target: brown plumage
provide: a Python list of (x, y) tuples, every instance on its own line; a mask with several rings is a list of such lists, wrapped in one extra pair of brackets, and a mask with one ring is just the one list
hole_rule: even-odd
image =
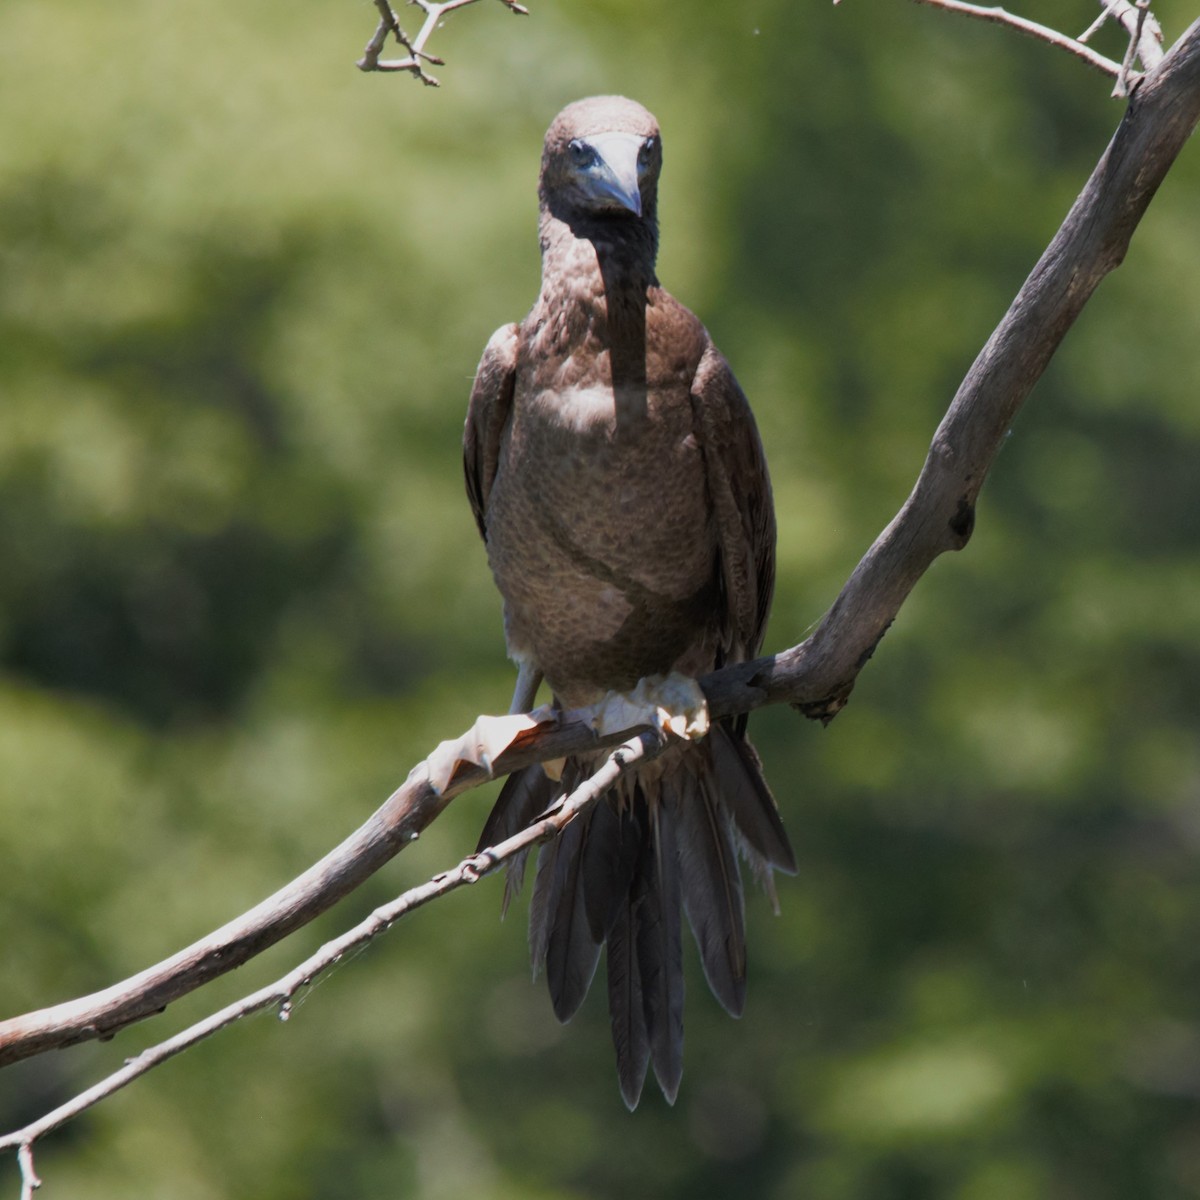
[[(520, 668), (513, 709), (529, 708), (543, 676), (564, 708), (591, 704), (609, 691), (630, 689), (644, 676), (675, 671), (694, 676), (757, 654), (773, 590), (775, 522), (766, 463), (746, 397), (698, 319), (659, 286), (655, 273), (660, 136), (650, 112), (621, 97), (597, 97), (571, 104), (556, 117), (546, 136), (539, 181), (542, 291), (525, 321), (498, 329), (483, 354), (472, 392), (463, 443), (467, 490), (504, 605), (507, 649)], [(567, 1021), (582, 1003), (605, 945), (609, 1001), (622, 1095), (634, 1107), (650, 1063), (666, 1097), (674, 1101), (682, 1071), (681, 905), (688, 917), (711, 989), (728, 1012), (739, 1016), (745, 1000), (746, 961), (739, 849), (769, 889), (771, 869), (795, 870), (793, 855), (742, 720), (717, 724), (704, 743), (676, 747), (617, 788), (540, 853), (529, 917), (534, 969), (544, 965), (556, 1015)], [(481, 846), (515, 833), (588, 774), (591, 763), (569, 760), (560, 783), (534, 767), (510, 776), (483, 831)], [(520, 884), (523, 863), (510, 873), (505, 902)]]

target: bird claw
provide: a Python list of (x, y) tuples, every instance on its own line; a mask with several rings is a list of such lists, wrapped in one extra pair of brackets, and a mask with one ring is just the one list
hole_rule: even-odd
[(710, 722), (706, 698), (695, 679), (672, 671), (668, 676), (654, 675), (642, 679), (632, 691), (624, 693), (610, 693), (591, 709), (590, 722), (599, 734), (605, 735), (641, 726), (650, 726), (681, 739), (698, 740), (707, 735)]

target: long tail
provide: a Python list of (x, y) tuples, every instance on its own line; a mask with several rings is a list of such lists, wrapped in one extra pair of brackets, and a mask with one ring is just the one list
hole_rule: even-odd
[[(674, 1103), (682, 1075), (683, 997), (681, 911), (686, 912), (710, 988), (729, 1013), (740, 1016), (745, 1002), (746, 954), (739, 850), (775, 902), (771, 871), (795, 872), (795, 859), (753, 746), (742, 733), (721, 723), (700, 745), (672, 760), (652, 783), (633, 782), (614, 790), (540, 852), (530, 911), (530, 944), (535, 972), (544, 965), (555, 1014), (564, 1023), (579, 1009), (594, 976), (602, 945), (606, 946), (609, 1003), (621, 1093), (630, 1110), (637, 1105), (650, 1063), (667, 1101)], [(583, 778), (582, 765), (569, 759), (560, 782), (551, 781), (539, 767), (528, 768), (509, 777), (482, 832), (481, 849), (522, 829)], [(521, 885), (524, 860), (511, 866), (505, 890), (505, 908)]]

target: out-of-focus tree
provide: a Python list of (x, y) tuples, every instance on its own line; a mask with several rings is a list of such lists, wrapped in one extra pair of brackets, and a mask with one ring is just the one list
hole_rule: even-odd
[[(660, 116), (667, 143), (661, 276), (713, 329), (759, 413), (780, 508), (780, 589), (768, 649), (786, 645), (825, 609), (853, 562), (905, 495), (951, 392), (1090, 170), (1120, 115), (1102, 80), (1043, 46), (902, 5), (542, 4), (522, 23), (487, 5), (454, 21), (453, 69), (440, 92), (354, 71), (345, 14), (322, 3), (213, 4), (186, 24), (145, 5), (79, 10), (56, 0), (11, 0), (0, 12), (0, 96), (10, 119), (0, 151), (0, 836), (5, 1015), (107, 985), (241, 910), (304, 866), (361, 819), (434, 741), (508, 699), (497, 603), (460, 486), (458, 437), (471, 373), (489, 331), (525, 310), (537, 287), (534, 185), (542, 129), (564, 101), (598, 90), (632, 93)], [(845, 1198), (1191, 1196), (1200, 1186), (1196, 800), (1200, 799), (1200, 485), (1193, 361), (1200, 300), (1193, 215), (1200, 166), (1186, 155), (1019, 422), (987, 486), (970, 549), (926, 577), (839, 719), (823, 732), (779, 710), (755, 718), (760, 746), (802, 862), (777, 919), (752, 899), (750, 1003), (733, 1027), (693, 978), (684, 1089), (674, 1110), (648, 1101), (629, 1119), (613, 1088), (602, 996), (563, 1031), (525, 972), (522, 921), (499, 924), (485, 886), (430, 911), (327, 981), (285, 1026), (254, 1021), (143, 1081), (39, 1149), (39, 1167), (66, 1196), (214, 1196), (746, 1194)], [(155, 1033), (137, 1030), (0, 1073), (0, 1124), (10, 1128), (122, 1060)], [(337, 925), (473, 845), (487, 798), (456, 805), (413, 850), (336, 914)], [(294, 947), (213, 986), (227, 999), (297, 955)], [(1093, 10), (1065, 0), (1047, 19), (1084, 27)], [(1194, 15), (1178, 2), (1155, 10), (1170, 36)], [(166, 1014), (177, 1023), (212, 1006), (209, 994)]]

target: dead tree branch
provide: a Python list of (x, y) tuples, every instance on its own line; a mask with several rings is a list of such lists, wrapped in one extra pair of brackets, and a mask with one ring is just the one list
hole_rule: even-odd
[[(380, 15), (380, 20), (357, 65), (363, 72), (409, 72), (428, 86), (440, 86), (439, 80), (425, 71), (422, 63), (444, 65), (444, 60), (425, 51), (425, 47), (431, 35), (450, 12), (478, 2), (478, 0), (442, 0), (441, 4), (428, 0), (407, 0), (425, 15), (417, 36), (409, 38), (402, 29), (389, 0), (375, 0), (375, 6)], [(407, 58), (387, 60), (380, 59), (390, 34), (407, 52)], [(514, 0), (499, 0), (515, 15), (528, 15), (528, 10)]]

